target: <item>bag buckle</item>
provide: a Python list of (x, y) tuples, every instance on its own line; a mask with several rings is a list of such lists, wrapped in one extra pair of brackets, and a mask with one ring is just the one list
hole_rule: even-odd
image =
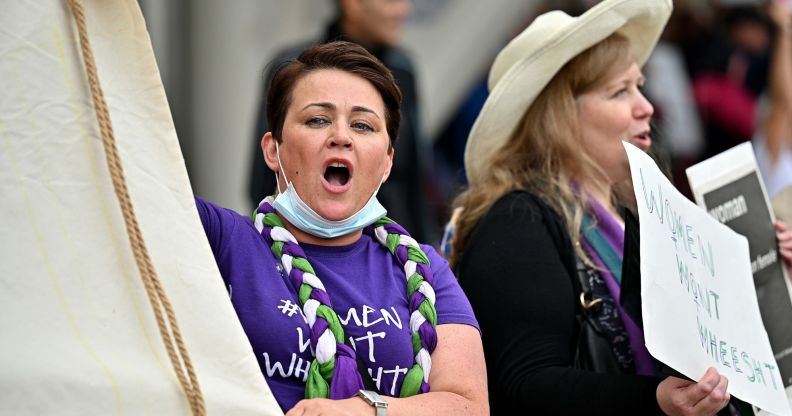
[(586, 293), (582, 292), (580, 294), (580, 303), (582, 307), (585, 311), (587, 311), (603, 302), (600, 298), (593, 299), (589, 302), (586, 298)]

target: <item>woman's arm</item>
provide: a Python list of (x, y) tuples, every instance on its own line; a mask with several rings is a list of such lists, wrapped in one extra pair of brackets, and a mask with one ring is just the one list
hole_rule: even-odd
[[(474, 327), (461, 324), (446, 324), (437, 326), (438, 344), (432, 355), (432, 365), (429, 382), (432, 390), (428, 393), (405, 398), (383, 397), (388, 403), (387, 416), (412, 415), (438, 416), (443, 415), (489, 415), (486, 373), (480, 335)], [(374, 409), (359, 397), (342, 400), (314, 399), (301, 401), (285, 415), (287, 416), (330, 415), (374, 415)]]
[(437, 326), (438, 344), (432, 355), (432, 366), (429, 383), (431, 387), (430, 393), (415, 396), (408, 398), (386, 398), (389, 403), (388, 415), (426, 415), (430, 416), (447, 415), (489, 415), (486, 372), (480, 334), (473, 326), (459, 324), (447, 324)]
[(786, 5), (777, 0), (769, 3), (769, 14), (776, 27), (776, 34), (772, 54), (768, 90), (770, 102), (769, 111), (766, 119), (764, 129), (768, 152), (770, 156), (771, 164), (775, 164), (783, 147), (792, 135), (792, 124), (789, 123), (792, 116), (792, 18)]

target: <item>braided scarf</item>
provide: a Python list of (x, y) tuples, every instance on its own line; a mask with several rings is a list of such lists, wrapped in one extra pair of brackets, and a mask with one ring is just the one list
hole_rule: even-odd
[[(294, 236), (284, 228), (283, 222), (271, 205), (274, 199), (270, 196), (264, 199), (254, 213), (254, 224), (284, 268), (289, 280), (297, 292), (300, 305), (310, 328), (311, 353), (315, 356), (310, 365), (306, 384), (305, 397), (339, 399), (351, 397), (364, 387), (358, 370), (354, 350), (344, 343), (345, 333), (327, 292)], [(428, 258), (416, 241), (399, 225), (386, 216), (364, 229), (365, 233), (382, 244), (397, 260), (404, 270), (407, 280), (407, 296), (409, 301), (410, 327), (415, 362), (405, 376), (399, 395), (405, 397), (430, 391), (428, 381), (432, 363), (431, 355), (437, 344), (435, 294), (432, 286), (433, 276)]]

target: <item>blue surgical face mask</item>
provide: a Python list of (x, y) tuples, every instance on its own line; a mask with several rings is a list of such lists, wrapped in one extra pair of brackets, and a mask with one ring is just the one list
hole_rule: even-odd
[(317, 237), (326, 238), (333, 238), (343, 236), (361, 229), (373, 223), (385, 215), (387, 211), (379, 202), (376, 197), (378, 191), (384, 180), (384, 176), (377, 188), (364, 206), (357, 212), (345, 219), (336, 221), (327, 219), (318, 214), (301, 199), (293, 185), (287, 178), (279, 156), (279, 147), (276, 140), (276, 155), (287, 186), (285, 192), (280, 192), (280, 186), (277, 173), (276, 180), (279, 193), (273, 201), (273, 208), (290, 223), (302, 231)]

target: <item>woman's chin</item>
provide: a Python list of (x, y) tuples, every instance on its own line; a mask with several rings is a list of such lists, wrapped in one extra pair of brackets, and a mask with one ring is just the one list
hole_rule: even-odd
[(315, 212), (324, 218), (331, 221), (338, 221), (346, 219), (353, 215), (356, 211), (353, 206), (346, 204), (334, 202), (325, 203), (321, 209), (314, 208)]

